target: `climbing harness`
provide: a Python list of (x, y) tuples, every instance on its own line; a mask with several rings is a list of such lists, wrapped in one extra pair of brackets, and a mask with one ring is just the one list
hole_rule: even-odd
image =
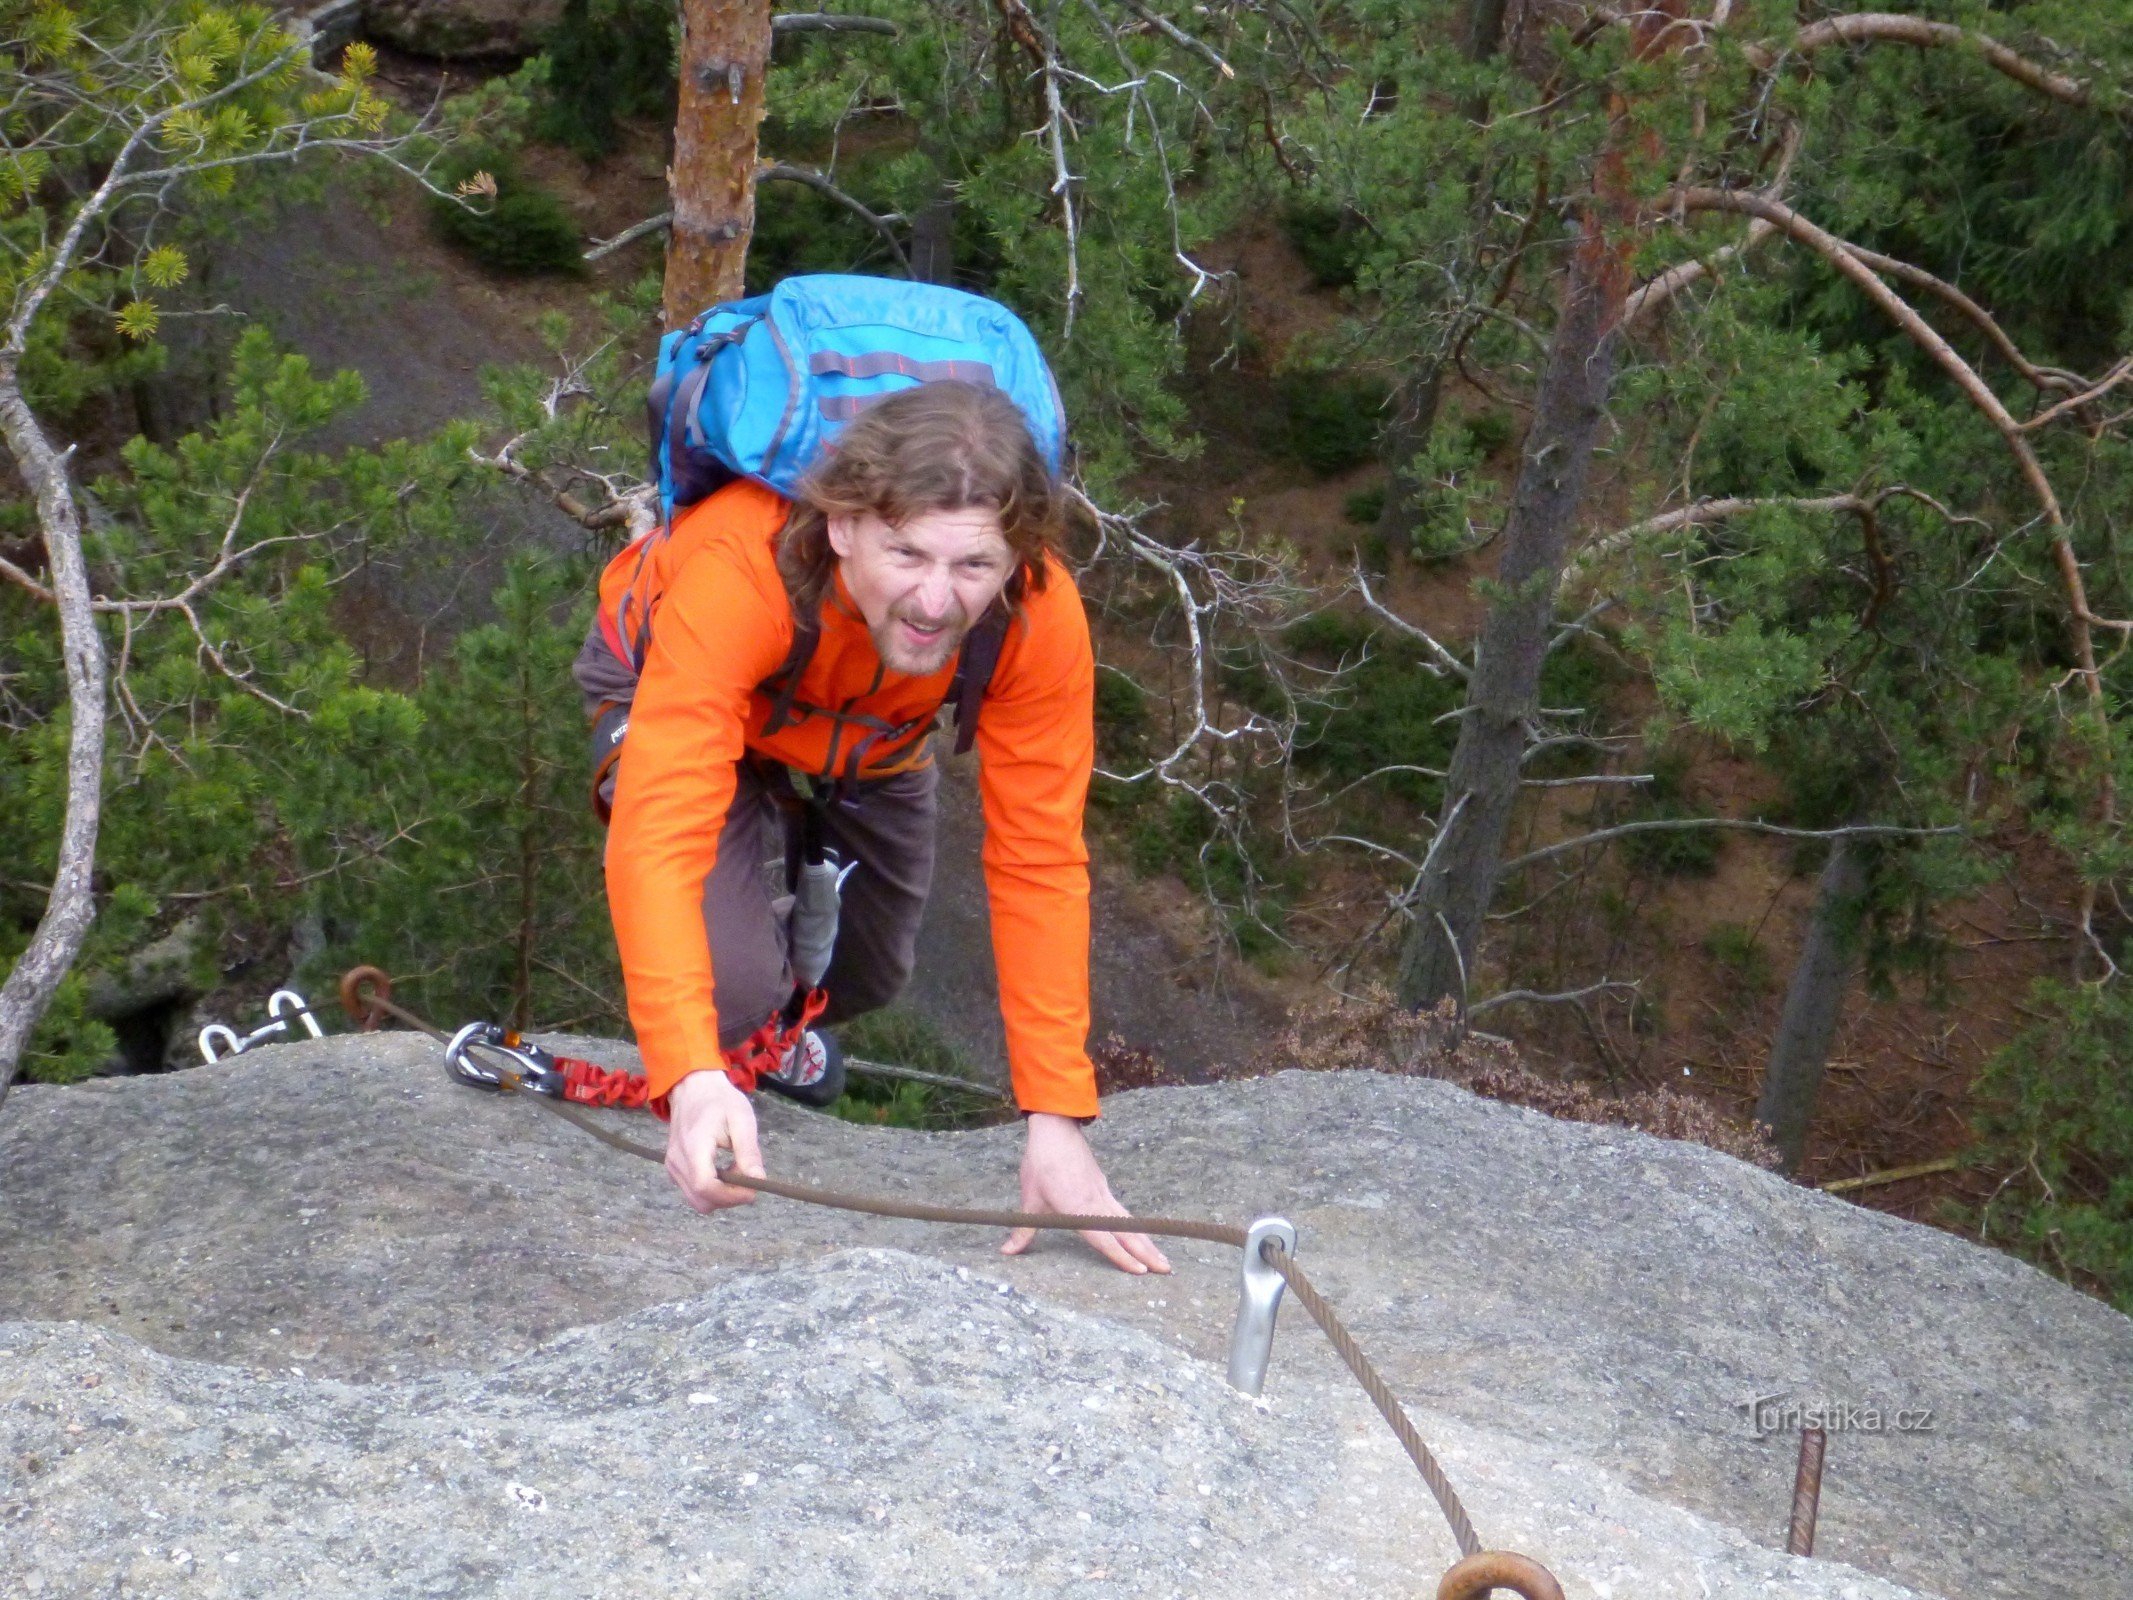
[[(1291, 1290), (1368, 1396), (1418, 1470), (1446, 1518), (1462, 1556), (1439, 1583), (1436, 1600), (1485, 1600), (1493, 1588), (1507, 1588), (1530, 1600), (1563, 1600), (1563, 1589), (1545, 1567), (1519, 1554), (1484, 1549), (1455, 1490), (1395, 1395), (1294, 1258), (1295, 1229), (1282, 1218), (1263, 1218), (1248, 1229), (1197, 1219), (1033, 1213), (894, 1201), (726, 1170), (720, 1176), (728, 1184), (815, 1205), (889, 1218), (951, 1224), (1067, 1231), (1128, 1231), (1228, 1245), (1244, 1251), (1243, 1292), (1233, 1338), (1229, 1371), (1233, 1385), (1256, 1397), (1264, 1380), (1281, 1289)], [(392, 1000), (390, 977), (376, 967), (356, 967), (342, 977), (339, 997), (352, 1020), (367, 1033), (389, 1016), (443, 1043), (454, 1080), (497, 1092), (529, 1092), (540, 1106), (613, 1149), (661, 1164), (665, 1151), (615, 1134), (569, 1103), (627, 1106), (648, 1104), (642, 1078), (560, 1057), (492, 1024), (474, 1023), (451, 1035)], [(571, 1089), (573, 1068), (588, 1068), (579, 1081), (611, 1085), (616, 1078), (640, 1087), (615, 1089), (616, 1099), (595, 1099)], [(497, 1064), (480, 1066), (469, 1058), (475, 1048), (491, 1051)]]
[(291, 1019), (299, 1019), (311, 1039), (324, 1038), (324, 1032), (304, 997), (292, 989), (280, 989), (271, 994), (268, 1004), (269, 1021), (242, 1037), (226, 1024), (212, 1023), (201, 1029), (197, 1041), (204, 1061), (209, 1064), (243, 1053), (259, 1045), (289, 1037)]

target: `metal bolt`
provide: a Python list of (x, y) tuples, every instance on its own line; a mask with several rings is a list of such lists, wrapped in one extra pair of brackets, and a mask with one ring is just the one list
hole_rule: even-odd
[(1817, 1521), (1826, 1442), (1825, 1430), (1817, 1427), (1802, 1429), (1791, 1518), (1786, 1547), (1789, 1555), (1812, 1556)]
[(1269, 1240), (1278, 1243), (1287, 1254), (1295, 1254), (1297, 1232), (1291, 1223), (1279, 1217), (1265, 1217), (1252, 1222), (1246, 1238), (1242, 1268), (1239, 1306), (1231, 1344), (1228, 1375), (1230, 1385), (1252, 1398), (1261, 1395), (1269, 1362), (1277, 1310), (1286, 1286), (1283, 1276), (1263, 1257), (1262, 1248)]

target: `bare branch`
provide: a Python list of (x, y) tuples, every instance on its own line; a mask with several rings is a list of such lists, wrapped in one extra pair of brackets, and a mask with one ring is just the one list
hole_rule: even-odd
[(1910, 15), (1891, 13), (1860, 13), (1830, 17), (1806, 26), (1787, 42), (1751, 44), (1743, 50), (1749, 61), (1763, 71), (1770, 71), (1790, 56), (1805, 56), (1833, 44), (1899, 43), (1919, 46), (1973, 49), (1991, 68), (2043, 95), (2071, 106), (2086, 107), (2093, 103), (2089, 89), (2078, 81), (2052, 70), (1979, 31)]
[(1479, 1016), (1503, 1006), (1516, 1003), (1549, 1004), (1574, 1004), (1597, 994), (1638, 991), (1639, 985), (1636, 981), (1604, 979), (1574, 990), (1546, 992), (1520, 988), (1501, 992), (1473, 1003), (1467, 1013), (1469, 1017)]
[(1678, 194), (1684, 210), (1718, 209), (1765, 217), (1797, 241), (1806, 244), (1852, 282), (1927, 352), (2002, 435), (2053, 531), (2053, 553), (2068, 600), (2070, 627), (2081, 676), (2093, 705), (2102, 706), (2104, 693), (2090, 631), (2098, 626), (2133, 635), (2133, 622), (2104, 619), (2091, 610), (2083, 577), (2060, 502), (2024, 430), (1968, 363), (1861, 259), (1856, 249), (1782, 204), (1761, 196), (1697, 187)]
[(1082, 295), (1079, 271), (1078, 221), (1071, 187), (1075, 180), (1069, 169), (1065, 151), (1066, 117), (1059, 90), (1060, 68), (1054, 45), (1047, 37), (1044, 45), (1043, 74), (1047, 119), (1046, 130), (1053, 159), (1054, 180), (1050, 191), (1060, 199), (1064, 229), (1068, 278), (1062, 339), (1070, 339)]
[(1832, 839), (1846, 837), (1925, 837), (1958, 835), (1967, 831), (1960, 825), (1925, 827), (1862, 824), (1822, 830), (1794, 828), (1753, 819), (1693, 818), (1685, 819), (1650, 819), (1616, 825), (1542, 847), (1505, 861), (1500, 869), (1503, 875), (1575, 850), (1639, 833), (1690, 830), (1705, 828), (1753, 832), (1798, 839)]
[[(1742, 240), (1672, 266), (1628, 295), (1621, 316), (1621, 327), (1630, 328), (1652, 315), (1681, 292), (1704, 278), (1714, 275), (1720, 264), (1743, 258), (1765, 240), (1777, 234), (1776, 226), (1760, 218), (1753, 218)], [(1795, 119), (1784, 126), (1775, 173), (1763, 192), (1773, 199), (1781, 198), (1788, 183), (1790, 170), (1802, 142), (1801, 124)]]
[(1232, 80), (1236, 77), (1234, 69), (1212, 46), (1179, 28), (1141, 0), (1126, 0), (1127, 8), (1173, 43), (1202, 57), (1218, 70), (1225, 79)]
[(1434, 664), (1424, 663), (1425, 669), (1440, 678), (1448, 672), (1463, 681), (1470, 677), (1469, 667), (1425, 630), (1401, 617), (1379, 602), (1370, 589), (1366, 576), (1359, 562), (1351, 570), (1355, 586), (1366, 607), (1405, 636), (1421, 643), (1434, 659)]
[(897, 23), (885, 18), (831, 13), (787, 13), (774, 15), (771, 20), (773, 37), (811, 33), (870, 33), (896, 38), (900, 33)]
[(665, 211), (637, 223), (607, 240), (597, 241), (593, 247), (583, 252), (581, 259), (588, 263), (605, 258), (639, 239), (668, 230), (672, 223), (672, 211)]
[(798, 183), (813, 189), (840, 204), (874, 229), (885, 241), (906, 277), (911, 271), (909, 259), (895, 232), (894, 224), (904, 220), (899, 213), (877, 214), (855, 197), (838, 187), (823, 173), (815, 169), (784, 163), (771, 162), (759, 165), (756, 170), (756, 182), (781, 181)]

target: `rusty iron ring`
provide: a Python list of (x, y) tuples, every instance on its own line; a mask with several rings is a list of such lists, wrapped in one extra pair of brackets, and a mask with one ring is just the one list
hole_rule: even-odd
[(390, 1004), (392, 985), (389, 975), (379, 968), (365, 965), (352, 968), (341, 977), (338, 988), (340, 1002), (351, 1020), (364, 1032), (376, 1031), (385, 1017), (385, 1005)]
[(1529, 1600), (1565, 1600), (1561, 1585), (1546, 1568), (1526, 1556), (1504, 1551), (1484, 1551), (1465, 1557), (1446, 1572), (1437, 1589), (1437, 1600), (1484, 1600), (1494, 1588), (1507, 1588)]

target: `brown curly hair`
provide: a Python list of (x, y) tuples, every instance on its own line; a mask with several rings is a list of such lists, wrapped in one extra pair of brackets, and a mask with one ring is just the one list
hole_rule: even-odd
[(1058, 548), (1063, 525), (1063, 497), (1016, 404), (998, 389), (946, 379), (897, 391), (871, 405), (850, 422), (802, 481), (777, 544), (777, 564), (796, 613), (812, 617), (831, 588), (837, 557), (828, 538), (828, 521), (835, 513), (874, 514), (893, 526), (930, 511), (993, 508), (1018, 565), (1004, 592), (1010, 607), (1045, 582), (1046, 558)]

